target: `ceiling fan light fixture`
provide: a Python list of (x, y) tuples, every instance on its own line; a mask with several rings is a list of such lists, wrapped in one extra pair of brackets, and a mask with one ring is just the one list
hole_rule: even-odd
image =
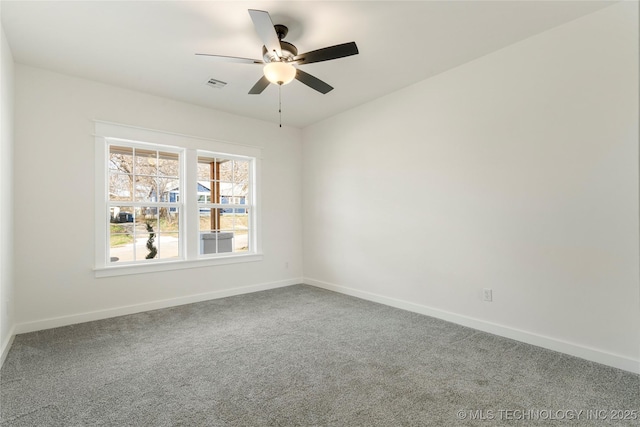
[(284, 85), (289, 83), (295, 78), (296, 74), (296, 69), (292, 64), (284, 62), (272, 62), (265, 65), (263, 72), (266, 78), (272, 83), (280, 85)]

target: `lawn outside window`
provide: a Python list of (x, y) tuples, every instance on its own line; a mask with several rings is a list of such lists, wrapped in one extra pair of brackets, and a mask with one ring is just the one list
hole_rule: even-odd
[(260, 152), (257, 148), (101, 122), (96, 122), (96, 251), (95, 272), (98, 277), (261, 260), (256, 182)]

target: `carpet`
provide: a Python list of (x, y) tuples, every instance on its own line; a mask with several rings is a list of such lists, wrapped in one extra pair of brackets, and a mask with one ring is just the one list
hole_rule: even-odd
[(428, 317), (305, 285), (277, 289), (18, 335), (0, 372), (0, 425), (5, 426), (473, 426), (507, 425), (639, 425), (640, 379), (638, 375)]

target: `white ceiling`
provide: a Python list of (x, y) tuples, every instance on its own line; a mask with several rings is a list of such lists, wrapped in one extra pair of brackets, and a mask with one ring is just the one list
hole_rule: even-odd
[[(282, 88), (283, 125), (303, 127), (447, 70), (611, 4), (605, 1), (299, 1), (162, 1), (50, 1), (38, 2), (1, 0), (2, 24), (16, 62), (52, 70), (190, 103), (273, 122), (278, 122), (278, 95), (276, 86), (271, 85), (260, 95), (247, 95), (249, 90), (262, 74), (261, 66), (218, 62), (195, 56), (196, 52), (261, 59), (261, 43), (247, 11), (251, 8), (269, 11), (274, 23), (289, 26), (289, 34), (285, 40), (295, 44), (301, 53), (354, 40), (359, 48), (359, 55), (326, 62), (304, 65), (300, 67), (336, 88), (325, 96), (296, 81)], [(222, 89), (209, 88), (204, 84), (210, 77), (229, 83)]]

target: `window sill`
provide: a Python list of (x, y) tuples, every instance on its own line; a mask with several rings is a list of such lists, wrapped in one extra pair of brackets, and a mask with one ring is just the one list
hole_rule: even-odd
[(263, 257), (262, 253), (253, 254), (222, 256), (213, 258), (205, 258), (194, 260), (163, 261), (146, 264), (115, 265), (107, 267), (100, 267), (94, 268), (95, 278), (118, 276), (149, 273), (175, 270), (196, 268), (212, 266), (230, 264), (261, 261)]

